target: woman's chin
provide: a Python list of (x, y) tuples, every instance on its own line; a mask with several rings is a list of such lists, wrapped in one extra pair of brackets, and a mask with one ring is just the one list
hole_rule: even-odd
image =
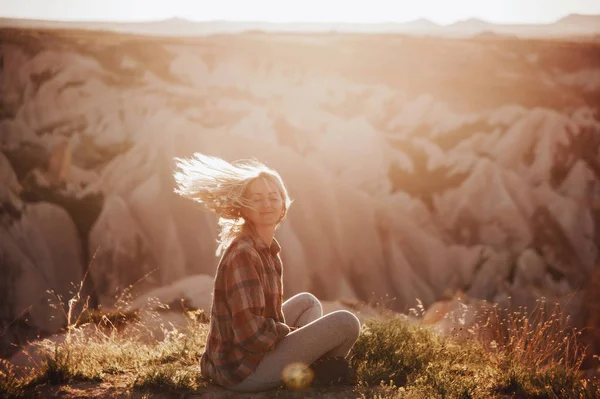
[(275, 226), (277, 223), (277, 218), (273, 217), (269, 217), (267, 218), (263, 218), (260, 222), (259, 224), (263, 226)]

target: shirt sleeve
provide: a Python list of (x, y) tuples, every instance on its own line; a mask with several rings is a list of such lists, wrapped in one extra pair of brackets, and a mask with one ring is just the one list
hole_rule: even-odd
[(234, 344), (241, 346), (250, 352), (265, 352), (272, 348), (275, 344), (288, 334), (290, 330), (286, 324), (278, 322), (271, 318), (263, 317), (265, 306), (265, 297), (262, 284), (257, 271), (257, 264), (260, 260), (257, 254), (253, 254), (249, 251), (242, 251), (234, 255), (225, 272), (227, 300), (232, 314), (232, 324), (234, 339)]

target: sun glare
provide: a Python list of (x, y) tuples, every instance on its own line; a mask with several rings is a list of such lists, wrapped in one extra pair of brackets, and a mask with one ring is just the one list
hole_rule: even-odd
[(356, 23), (401, 22), (424, 18), (440, 24), (447, 24), (470, 18), (478, 18), (497, 23), (509, 23), (528, 22), (533, 23), (550, 22), (570, 13), (600, 13), (600, 3), (596, 0), (558, 0), (550, 2), (546, 0), (507, 0), (503, 1), (481, 0), (418, 0), (379, 0), (359, 1), (337, 0), (306, 0), (302, 1), (288, 0), (222, 0), (218, 2), (208, 2), (193, 0), (172, 0), (167, 2), (160, 0), (105, 0), (101, 2), (74, 0), (36, 0), (20, 1), (0, 0), (0, 17), (32, 18), (70, 20), (111, 20), (115, 21), (156, 20), (178, 17), (194, 20), (262, 21), (275, 22), (351, 22)]
[(288, 365), (283, 369), (282, 374), (282, 380), (285, 386), (291, 389), (296, 390), (300, 390), (304, 389), (308, 387), (312, 384), (314, 378), (314, 374), (310, 367), (300, 362), (296, 362)]
[[(233, 8), (231, 2), (221, 2), (211, 6), (210, 12), (216, 19), (269, 21), (282, 23), (298, 21), (315, 22), (335, 22), (344, 21), (358, 23), (372, 23), (394, 21), (408, 21), (420, 18), (426, 18), (438, 23), (445, 24), (479, 15), (485, 15), (487, 11), (496, 21), (509, 21), (520, 15), (521, 10), (528, 7), (516, 2), (495, 2), (490, 4), (477, 0), (456, 0), (451, 2), (438, 0), (406, 1), (379, 0), (352, 2), (341, 0), (320, 1), (316, 0), (295, 1), (291, 2), (278, 0), (261, 0), (250, 2), (237, 2)], [(186, 14), (190, 19), (206, 19), (206, 6), (194, 3), (187, 3)]]

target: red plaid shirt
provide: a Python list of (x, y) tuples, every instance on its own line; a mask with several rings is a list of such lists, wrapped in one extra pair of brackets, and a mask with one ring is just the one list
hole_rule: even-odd
[(266, 352), (289, 333), (291, 329), (286, 325), (282, 309), (283, 296), (282, 283), (282, 264), (279, 254), (281, 248), (275, 238), (270, 248), (261, 240), (249, 234), (244, 234), (234, 240), (221, 258), (217, 268), (215, 279), (209, 331), (205, 351), (201, 359), (202, 375), (225, 387), (229, 387), (238, 384), (254, 371)]

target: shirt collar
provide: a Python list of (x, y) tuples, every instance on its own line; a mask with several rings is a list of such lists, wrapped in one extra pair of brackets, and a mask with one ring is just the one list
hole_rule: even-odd
[(273, 256), (277, 256), (277, 254), (281, 251), (281, 247), (278, 241), (274, 237), (270, 247), (268, 247), (266, 243), (252, 231), (245, 231), (244, 235), (249, 238), (252, 242), (255, 248), (259, 250), (268, 250)]

